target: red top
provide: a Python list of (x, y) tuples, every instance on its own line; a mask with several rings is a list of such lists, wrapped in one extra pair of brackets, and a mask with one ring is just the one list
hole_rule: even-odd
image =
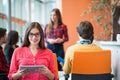
[(9, 71), (9, 65), (7, 65), (5, 57), (3, 53), (3, 49), (0, 45), (0, 73), (8, 73)]
[[(18, 70), (20, 66), (25, 65), (23, 66), (28, 65), (44, 65), (54, 74), (55, 78), (55, 80), (57, 80), (56, 70), (55, 68), (54, 57), (52, 51), (51, 51), (48, 49), (39, 49), (36, 55), (34, 57), (33, 55), (28, 47), (21, 47), (16, 49), (14, 50), (16, 51), (14, 51), (11, 63), (10, 70), (9, 75), (8, 73), (9, 80), (12, 80), (12, 74), (16, 73)], [(19, 80), (48, 80), (48, 77), (42, 74), (38, 73), (29, 73), (21, 77), (20, 78)]]

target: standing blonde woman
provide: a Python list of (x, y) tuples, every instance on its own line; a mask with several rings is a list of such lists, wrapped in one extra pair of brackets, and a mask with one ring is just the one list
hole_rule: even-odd
[[(57, 54), (57, 56), (58, 56), (64, 59), (64, 45), (63, 47), (64, 42), (67, 42), (68, 40), (68, 32), (67, 27), (64, 23), (63, 25), (61, 14), (59, 9), (55, 8), (51, 11), (50, 22), (50, 23), (45, 26), (44, 32), (45, 36), (45, 40), (47, 44), (47, 48), (51, 49), (53, 52)], [(62, 70), (62, 69), (59, 63), (58, 66), (59, 71)]]

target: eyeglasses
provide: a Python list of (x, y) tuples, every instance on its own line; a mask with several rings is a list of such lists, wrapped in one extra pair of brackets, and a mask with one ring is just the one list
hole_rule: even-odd
[(29, 33), (29, 37), (34, 37), (32, 36), (39, 37), (40, 37), (40, 33), (39, 32), (37, 33)]

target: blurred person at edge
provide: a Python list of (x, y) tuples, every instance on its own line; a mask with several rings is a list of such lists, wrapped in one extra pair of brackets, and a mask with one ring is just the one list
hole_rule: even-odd
[[(64, 51), (64, 47), (63, 43), (68, 41), (68, 32), (67, 27), (64, 23), (63, 25), (61, 14), (59, 9), (58, 8), (54, 8), (51, 12), (50, 21), (50, 23), (46, 25), (44, 29), (45, 39), (47, 46), (47, 48), (51, 49), (53, 52), (54, 53), (56, 53), (57, 57), (59, 57), (63, 59), (64, 59), (64, 54), (65, 56)], [(58, 61), (58, 70), (61, 71), (62, 69), (62, 67), (59, 60)]]
[[(9, 72), (9, 65), (7, 65), (5, 57), (3, 51), (2, 44), (6, 42), (6, 29), (2, 28), (0, 28), (0, 74), (7, 73)], [(7, 75), (5, 76), (0, 76), (0, 80), (8, 80)]]
[(12, 30), (8, 33), (7, 40), (4, 50), (4, 54), (8, 65), (10, 65), (12, 56), (14, 51), (18, 46), (17, 44), (19, 40), (19, 36), (17, 31), (13, 30)]
[[(16, 48), (13, 54), (11, 62), (9, 74), (8, 73), (9, 80), (18, 80), (16, 79), (23, 80), (58, 80), (57, 76), (57, 72), (55, 68), (54, 57), (53, 52), (45, 47), (44, 39), (44, 35), (41, 25), (37, 22), (32, 22), (28, 28), (27, 29), (25, 34), (24, 41), (22, 47)], [(20, 69), (20, 66), (40, 66), (38, 65), (43, 65), (46, 67), (42, 68), (38, 68), (34, 71), (32, 72), (26, 69)]]

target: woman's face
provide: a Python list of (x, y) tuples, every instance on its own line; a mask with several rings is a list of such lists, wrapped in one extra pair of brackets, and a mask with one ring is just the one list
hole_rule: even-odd
[(58, 21), (57, 16), (54, 10), (51, 14), (51, 19), (53, 22), (57, 22)]
[(30, 30), (32, 31), (29, 32), (29, 40), (31, 45), (38, 45), (40, 41), (40, 36), (41, 38), (39, 30), (36, 28), (34, 28)]

